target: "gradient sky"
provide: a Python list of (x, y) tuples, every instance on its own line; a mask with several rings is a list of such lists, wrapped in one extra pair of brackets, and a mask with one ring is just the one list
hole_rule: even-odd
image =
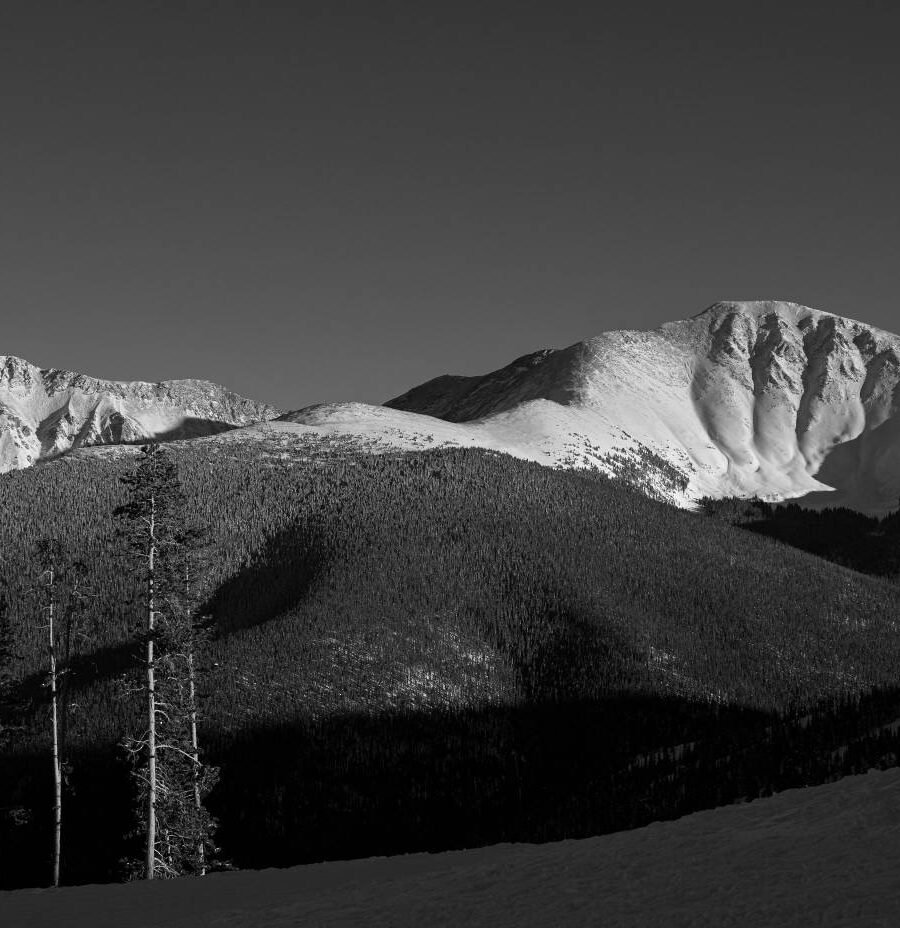
[(381, 402), (440, 372), (483, 373), (539, 347), (560, 347), (612, 328), (642, 328), (694, 314), (719, 299), (786, 298), (900, 331), (896, 281), (900, 240), (900, 17), (889, 3), (699, 3), (431, 2), (303, 2), (3, 0), (0, 4), (0, 353), (116, 379), (206, 378), (289, 409), (324, 400)]

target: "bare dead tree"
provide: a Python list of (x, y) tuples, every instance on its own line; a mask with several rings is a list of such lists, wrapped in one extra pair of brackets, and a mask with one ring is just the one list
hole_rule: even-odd
[[(192, 773), (192, 786), (195, 815), (199, 821), (203, 815), (202, 793), (201, 784), (203, 769), (200, 757), (198, 730), (198, 701), (195, 653), (198, 637), (194, 606), (194, 590), (191, 558), (186, 556), (184, 567), (184, 584), (185, 612), (184, 621), (189, 624), (193, 631), (187, 640), (186, 659), (188, 686), (188, 707), (191, 757), (193, 766)], [(197, 835), (196, 849), (197, 863), (200, 876), (205, 875), (207, 870), (206, 845), (203, 833)], [(195, 546), (192, 550), (196, 553), (199, 546)]]
[(60, 545), (55, 540), (45, 539), (37, 544), (38, 563), (41, 569), (41, 584), (43, 595), (41, 611), (47, 621), (43, 627), (46, 631), (47, 653), (47, 684), (50, 695), (51, 727), (51, 749), (54, 791), (53, 809), (54, 831), (52, 867), (52, 879), (54, 887), (59, 885), (60, 877), (62, 826), (62, 773), (60, 741), (59, 679), (57, 653), (57, 608), (59, 563), (61, 552)]

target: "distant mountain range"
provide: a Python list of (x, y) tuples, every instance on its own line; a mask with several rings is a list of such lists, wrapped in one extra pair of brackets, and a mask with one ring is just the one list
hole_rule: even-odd
[(279, 412), (268, 405), (252, 401), (221, 387), (203, 380), (175, 380), (156, 383), (105, 381), (73, 372), (41, 368), (14, 356), (0, 356), (0, 471), (26, 467), (42, 459), (55, 457), (77, 448), (103, 444), (126, 443), (150, 439), (169, 439), (201, 436), (270, 418)]
[[(370, 449), (478, 446), (557, 466), (593, 466), (636, 482), (652, 494), (684, 506), (704, 496), (757, 496), (771, 500), (802, 498), (808, 506), (843, 505), (878, 514), (895, 508), (900, 491), (900, 336), (842, 317), (784, 301), (719, 302), (691, 319), (666, 324), (653, 331), (613, 331), (563, 349), (537, 351), (482, 377), (440, 376), (380, 406), (353, 403), (317, 405), (284, 414), (202, 381), (118, 384), (58, 371), (43, 371), (15, 358), (0, 358), (0, 469), (11, 469), (81, 446), (162, 437), (193, 437), (271, 419), (270, 428), (359, 437)], [(241, 436), (251, 439), (262, 431), (253, 425)]]

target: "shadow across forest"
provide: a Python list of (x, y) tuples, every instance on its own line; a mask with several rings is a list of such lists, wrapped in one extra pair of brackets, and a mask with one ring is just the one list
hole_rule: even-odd
[(900, 511), (880, 519), (846, 508), (810, 509), (794, 504), (772, 504), (756, 500), (725, 499), (721, 500), (706, 499), (701, 502), (707, 513), (749, 531), (775, 540), (860, 572), (891, 579), (900, 579)]
[(222, 636), (267, 622), (294, 608), (304, 600), (329, 563), (326, 538), (319, 526), (310, 521), (293, 525), (268, 537), (255, 552), (247, 565), (220, 585), (204, 605), (202, 611), (211, 617), (211, 626), (216, 635)]
[[(99, 681), (117, 678), (138, 666), (141, 659), (141, 644), (134, 639), (117, 644), (97, 648), (87, 653), (72, 655), (62, 667), (60, 685), (66, 696), (88, 690)], [(11, 703), (24, 707), (33, 707), (47, 700), (47, 675), (46, 670), (29, 675), (11, 688)]]
[[(315, 528), (293, 526), (268, 538), (246, 567), (221, 584), (202, 606), (201, 612), (214, 635), (223, 637), (243, 629), (259, 625), (276, 618), (301, 603), (329, 562), (324, 542)], [(65, 664), (61, 683), (69, 696), (88, 690), (99, 682), (117, 678), (140, 666), (142, 656), (139, 635), (128, 640), (72, 655)], [(24, 707), (36, 705), (46, 700), (47, 673), (43, 670), (27, 676), (11, 688), (11, 702)]]
[[(816, 702), (823, 694), (896, 681), (895, 594), (887, 583), (858, 582), (829, 566), (657, 504), (604, 482), (499, 458), (449, 452), (396, 460), (376, 457), (323, 470), (248, 466), (225, 457), (193, 471), (194, 514), (211, 526), (224, 581), (206, 604), (215, 630), (208, 654), (224, 668), (205, 711), (201, 743), (222, 777), (210, 797), (224, 859), (249, 867), (601, 834), (897, 762), (900, 694), (897, 689)], [(139, 856), (131, 773), (115, 742), (140, 725), (138, 693), (126, 700), (113, 679), (130, 665), (136, 641), (82, 656), (69, 677), (82, 694), (72, 717), (63, 842), (63, 880), (73, 884), (121, 879), (126, 859)], [(52, 775), (44, 699), (0, 764), (0, 882), (7, 887), (47, 883), (52, 842)], [(73, 469), (73, 484), (57, 484), (38, 473), (5, 480), (6, 536), (64, 514), (60, 526), (80, 525), (116, 504), (115, 494), (100, 495), (95, 471)], [(93, 536), (80, 543), (95, 568), (102, 628), (91, 647), (133, 629), (134, 580)], [(855, 627), (820, 620), (816, 607), (827, 596), (843, 603)], [(831, 536), (830, 556), (847, 525), (830, 530), (818, 512), (801, 548)], [(747, 522), (771, 532), (788, 528), (784, 513), (762, 509)], [(858, 537), (895, 531), (890, 522), (854, 517)], [(766, 710), (717, 702), (727, 693)], [(451, 700), (480, 708), (434, 708)], [(26, 672), (41, 666), (37, 651)], [(433, 676), (442, 688), (423, 690)]]
[[(700, 810), (897, 763), (900, 688), (850, 701), (825, 704), (802, 718), (788, 718), (732, 706), (626, 692), (598, 700), (533, 702), (514, 706), (451, 711), (408, 711), (374, 715), (362, 713), (256, 728), (237, 733), (206, 732), (210, 760), (223, 768), (209, 805), (219, 821), (222, 858), (242, 868), (296, 865), (322, 860), (462, 848), (512, 841), (539, 842), (591, 836), (634, 827)], [(140, 855), (129, 768), (119, 749), (113, 745), (74, 752), (65, 800), (63, 875), (68, 884), (122, 879), (126, 860)], [(0, 776), (0, 878), (2, 887), (47, 884), (52, 837), (51, 768), (48, 756), (32, 754), (13, 758)], [(33, 809), (31, 819), (17, 821), (17, 810)]]

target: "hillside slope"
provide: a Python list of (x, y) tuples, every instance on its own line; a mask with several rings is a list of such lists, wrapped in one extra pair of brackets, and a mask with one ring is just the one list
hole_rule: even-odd
[[(341, 441), (275, 429), (249, 443), (223, 437), (171, 444), (187, 489), (186, 518), (204, 528), (211, 546), (207, 612), (217, 631), (205, 652), (203, 740), (224, 771), (212, 799), (227, 857), (246, 867), (598, 834), (876, 766), (897, 753), (897, 668), (896, 588), (738, 529), (661, 504), (592, 473), (543, 467), (471, 448), (368, 455)], [(47, 533), (65, 540), (67, 553), (86, 562), (95, 599), (65, 682), (73, 699), (67, 735), (74, 757), (64, 867), (67, 880), (112, 879), (128, 851), (128, 778), (113, 748), (136, 723), (138, 694), (123, 699), (121, 676), (132, 668), (139, 634), (139, 573), (123, 563), (111, 516), (124, 491), (117, 481), (137, 452), (135, 448), (84, 449), (52, 465), (8, 473), (0, 482), (0, 533), (21, 695), (29, 707), (26, 732), (0, 760), (0, 795), (14, 796), (30, 817), (21, 826), (0, 817), (0, 886), (42, 882), (48, 820), (45, 634), (34, 610), (34, 544)]]
[(0, 472), (30, 466), (39, 460), (54, 457), (75, 448), (101, 444), (133, 442), (151, 438), (195, 437), (269, 418), (278, 413), (272, 407), (249, 400), (215, 384), (199, 380), (177, 380), (155, 383), (106, 381), (73, 372), (40, 368), (14, 356), (0, 356)]
[(900, 770), (849, 777), (837, 783), (784, 793), (750, 804), (698, 813), (675, 821), (591, 839), (537, 845), (504, 845), (433, 855), (414, 855), (314, 865), (306, 867), (208, 876), (204, 879), (0, 894), (0, 920), (24, 928), (61, 924), (76, 928), (145, 928), (162, 923), (173, 928), (228, 926), (232, 928), (285, 928), (296, 925), (337, 926), (473, 926), (524, 928), (564, 924), (568, 926), (632, 926), (666, 925), (670, 928), (735, 925), (862, 928), (896, 925), (900, 919), (896, 877), (900, 863)]

